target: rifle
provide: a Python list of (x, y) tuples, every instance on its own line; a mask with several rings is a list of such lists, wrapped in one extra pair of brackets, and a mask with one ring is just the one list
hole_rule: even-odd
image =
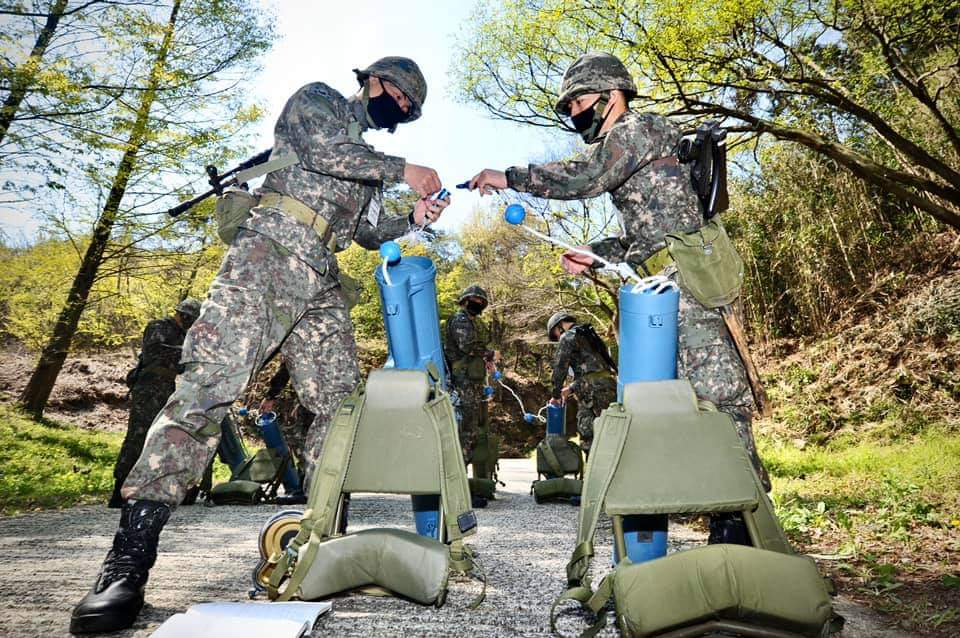
[(235, 167), (222, 174), (219, 173), (217, 167), (213, 165), (206, 166), (206, 171), (211, 189), (166, 211), (169, 216), (176, 217), (189, 210), (202, 201), (213, 195), (222, 195), (224, 188), (231, 186), (240, 186), (250, 179), (258, 176), (262, 173), (256, 173), (251, 176), (247, 171), (265, 163), (269, 160), (272, 149), (268, 149), (242, 162)]

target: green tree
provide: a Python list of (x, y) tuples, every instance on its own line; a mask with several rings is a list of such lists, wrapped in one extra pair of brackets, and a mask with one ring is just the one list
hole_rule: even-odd
[[(176, 238), (171, 222), (136, 211), (167, 191), (161, 182), (166, 170), (182, 171), (200, 161), (222, 153), (213, 151), (259, 114), (258, 110), (240, 109), (244, 97), (233, 76), (245, 74), (270, 41), (270, 26), (249, 18), (253, 11), (246, 0), (236, 0), (213, 3), (175, 0), (164, 18), (150, 7), (135, 10), (119, 6), (103, 32), (105, 39), (128, 45), (113, 53), (114, 64), (129, 63), (127, 72), (141, 78), (140, 83), (129, 83), (126, 89), (134, 99), (118, 101), (107, 122), (83, 122), (71, 130), (79, 140), (89, 143), (94, 162), (114, 156), (117, 168), (108, 181), (101, 181), (99, 167), (92, 162), (81, 162), (80, 175), (88, 190), (102, 198), (87, 248), (50, 338), (42, 350), (39, 363), (20, 399), (31, 412), (42, 412), (64, 360), (102, 264), (109, 259), (120, 259), (133, 248), (155, 246)], [(121, 242), (111, 243), (118, 226), (126, 235)]]
[(901, 2), (894, 0), (720, 0), (693, 0), (681, 3), (658, 0), (595, 1), (591, 0), (505, 0), (492, 7), (480, 7), (470, 21), (471, 37), (457, 53), (456, 73), (461, 98), (479, 103), (496, 117), (547, 127), (568, 126), (552, 109), (560, 76), (571, 60), (586, 50), (607, 50), (622, 57), (638, 77), (640, 106), (695, 120), (715, 116), (750, 139), (763, 135), (799, 144), (829, 159), (868, 184), (953, 227), (960, 228), (960, 148), (958, 86), (960, 78), (960, 42), (953, 36), (960, 25), (960, 2), (932, 0)]

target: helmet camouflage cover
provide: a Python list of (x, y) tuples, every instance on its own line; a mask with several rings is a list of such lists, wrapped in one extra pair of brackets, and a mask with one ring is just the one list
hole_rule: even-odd
[(576, 317), (565, 311), (560, 311), (553, 314), (546, 323), (548, 338), (552, 341), (557, 341), (558, 339), (553, 336), (553, 331), (562, 321), (570, 321), (576, 323)]
[(364, 69), (354, 69), (358, 82), (362, 85), (371, 76), (375, 76), (393, 83), (407, 96), (411, 103), (408, 115), (404, 122), (412, 122), (420, 117), (422, 107), (425, 101), (427, 92), (427, 83), (419, 67), (412, 59), (398, 56), (388, 56), (379, 59)]
[(567, 68), (561, 84), (560, 95), (555, 107), (556, 112), (563, 116), (568, 116), (570, 111), (570, 102), (580, 95), (588, 93), (600, 93), (612, 90), (621, 90), (627, 94), (628, 100), (636, 96), (637, 92), (636, 86), (630, 74), (621, 60), (611, 54), (591, 52), (583, 55), (576, 60)]
[(489, 299), (485, 290), (477, 284), (473, 284), (464, 289), (458, 299), (458, 303), (461, 304), (469, 297), (475, 297), (481, 299), (485, 305), (489, 305)]
[(175, 311), (179, 313), (193, 317), (195, 319), (199, 316), (200, 312), (201, 302), (195, 298), (187, 297), (177, 304)]

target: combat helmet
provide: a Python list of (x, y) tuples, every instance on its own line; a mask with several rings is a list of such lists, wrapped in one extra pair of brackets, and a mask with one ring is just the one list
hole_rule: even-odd
[(620, 59), (608, 53), (591, 52), (583, 55), (573, 62), (567, 69), (562, 80), (559, 98), (555, 106), (555, 111), (562, 116), (570, 116), (570, 102), (580, 95), (588, 93), (601, 93), (613, 90), (620, 90), (627, 94), (628, 101), (637, 95), (636, 86), (630, 74)]
[(480, 299), (484, 302), (484, 306), (489, 305), (489, 298), (485, 290), (477, 284), (472, 284), (464, 289), (461, 293), (458, 299), (458, 304), (462, 304), (468, 297), (475, 297)]
[(175, 311), (191, 317), (195, 319), (199, 317), (201, 305), (200, 301), (191, 297), (187, 297), (177, 304)]
[(546, 324), (548, 337), (552, 341), (558, 341), (558, 338), (553, 336), (553, 331), (562, 321), (571, 321), (576, 323), (576, 318), (571, 314), (565, 311), (558, 311), (550, 317)]
[(398, 56), (387, 56), (377, 60), (364, 69), (354, 69), (357, 79), (361, 86), (372, 75), (388, 81), (397, 86), (407, 97), (411, 103), (407, 117), (403, 122), (412, 122), (420, 117), (422, 107), (425, 101), (427, 92), (427, 83), (419, 67), (412, 59)]

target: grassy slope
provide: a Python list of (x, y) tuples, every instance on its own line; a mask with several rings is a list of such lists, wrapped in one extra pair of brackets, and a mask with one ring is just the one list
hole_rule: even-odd
[(7, 514), (28, 509), (58, 507), (104, 499), (113, 488), (112, 472), (123, 436), (115, 433), (93, 432), (47, 420), (37, 422), (8, 406), (0, 404), (0, 513)]
[(904, 627), (931, 635), (952, 636), (960, 634), (960, 272), (955, 270), (935, 278), (890, 282), (878, 291), (884, 303), (869, 304), (880, 310), (852, 317), (828, 338), (797, 347), (787, 356), (771, 356), (764, 367), (769, 388), (778, 406), (773, 419), (758, 423), (760, 452), (774, 477), (774, 496), (785, 530), (804, 551), (824, 555), (821, 567), (833, 574), (844, 591), (891, 615)]

